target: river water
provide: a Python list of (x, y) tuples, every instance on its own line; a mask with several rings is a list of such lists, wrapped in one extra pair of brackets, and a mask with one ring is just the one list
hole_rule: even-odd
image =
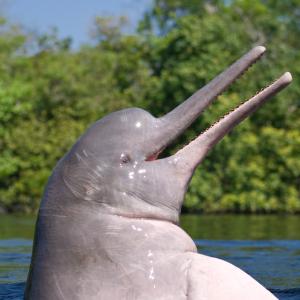
[[(181, 225), (194, 239), (199, 252), (229, 261), (249, 273), (281, 299), (300, 299), (300, 216), (271, 216), (201, 215), (184, 215), (181, 220)], [(0, 299), (11, 300), (22, 299), (31, 253), (32, 241), (35, 219), (31, 217), (15, 216), (0, 216)]]

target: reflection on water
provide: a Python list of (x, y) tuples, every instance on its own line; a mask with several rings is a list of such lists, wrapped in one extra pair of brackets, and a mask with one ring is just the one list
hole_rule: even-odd
[(0, 240), (0, 299), (6, 300), (11, 299), (11, 300), (22, 299), (23, 292), (25, 287), (25, 282), (26, 278), (30, 261), (32, 244), (31, 240), (17, 239), (9, 239), (7, 240)]
[(194, 215), (185, 215), (181, 217), (181, 226), (195, 239), (242, 240), (269, 240), (273, 239), (280, 240), (300, 240), (300, 215), (208, 215), (204, 216)]
[[(300, 299), (300, 217), (296, 216), (241, 216), (219, 215), (215, 216), (190, 215), (181, 217), (181, 226), (192, 236), (196, 243), (199, 252), (226, 260), (238, 266), (250, 274), (267, 287), (281, 299)], [(22, 298), (28, 267), (30, 260), (33, 232), (35, 220), (31, 217), (9, 216), (0, 216), (0, 299), (16, 300)]]

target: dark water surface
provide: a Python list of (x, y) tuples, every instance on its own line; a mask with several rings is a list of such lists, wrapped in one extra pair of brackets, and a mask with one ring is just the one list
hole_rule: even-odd
[[(182, 227), (193, 237), (201, 253), (227, 260), (246, 271), (268, 288), (281, 299), (300, 299), (300, 216), (254, 216), (210, 215), (206, 216), (200, 215), (187, 215), (182, 217), (181, 222)], [(30, 260), (33, 232), (35, 219), (31, 217), (15, 216), (0, 216), (0, 299), (22, 299), (23, 290)]]

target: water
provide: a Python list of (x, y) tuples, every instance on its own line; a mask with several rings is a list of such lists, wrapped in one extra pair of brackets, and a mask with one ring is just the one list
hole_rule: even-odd
[[(300, 216), (233, 216), (229, 215), (209, 216), (193, 216), (183, 216), (181, 220), (182, 227), (193, 237), (197, 245), (199, 252), (224, 259), (238, 266), (250, 274), (268, 288), (281, 299), (300, 299)], [(0, 216), (0, 300), (13, 300), (22, 299), (30, 258), (34, 225), (35, 220), (31, 217), (11, 216)]]

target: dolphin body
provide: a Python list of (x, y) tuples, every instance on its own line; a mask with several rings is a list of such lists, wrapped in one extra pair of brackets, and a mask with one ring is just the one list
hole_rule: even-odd
[(273, 295), (246, 273), (231, 264), (219, 259), (198, 254), (194, 242), (178, 225), (180, 212), (186, 190), (195, 169), (202, 161), (210, 149), (236, 125), (257, 109), (268, 99), (289, 84), (293, 78), (287, 72), (272, 84), (222, 118), (190, 143), (173, 155), (162, 159), (157, 159), (159, 153), (186, 129), (215, 98), (264, 53), (265, 47), (259, 46), (251, 50), (222, 73), (176, 108), (161, 118), (156, 118), (142, 109), (132, 108), (114, 112), (103, 118), (90, 127), (65, 156), (58, 162), (48, 183), (41, 203), (36, 228), (32, 259), (25, 294), (25, 300), (80, 300), (139, 299), (143, 300), (164, 299), (210, 299), (276, 299)]

